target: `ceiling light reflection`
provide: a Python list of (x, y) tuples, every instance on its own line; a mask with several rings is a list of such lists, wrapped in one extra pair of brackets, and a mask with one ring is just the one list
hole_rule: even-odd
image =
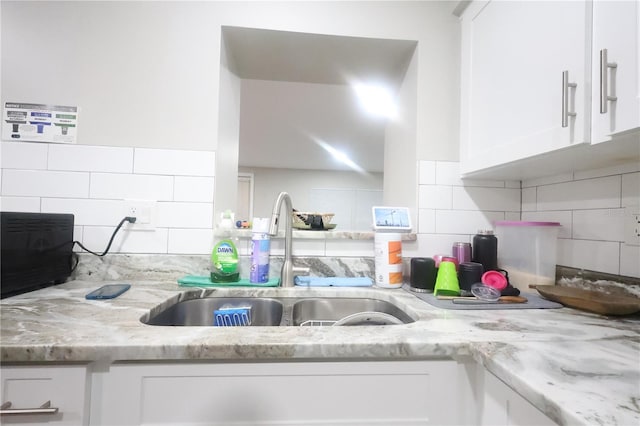
[(398, 114), (398, 108), (396, 104), (395, 99), (390, 89), (384, 86), (371, 84), (355, 83), (353, 87), (359, 100), (361, 105), (366, 112), (374, 116), (383, 117), (393, 119), (397, 118)]

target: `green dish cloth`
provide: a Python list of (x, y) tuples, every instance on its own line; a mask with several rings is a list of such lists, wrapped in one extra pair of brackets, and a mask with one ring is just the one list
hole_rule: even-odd
[(280, 278), (271, 278), (265, 283), (253, 283), (248, 280), (250, 279), (241, 279), (237, 282), (219, 283), (215, 283), (211, 281), (210, 276), (201, 276), (189, 275), (176, 280), (180, 286), (197, 287), (275, 287), (279, 286)]

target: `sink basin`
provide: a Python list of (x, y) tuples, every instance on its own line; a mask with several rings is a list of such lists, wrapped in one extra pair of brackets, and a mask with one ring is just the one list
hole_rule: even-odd
[(180, 302), (151, 317), (147, 320), (142, 322), (149, 325), (170, 326), (210, 326), (214, 325), (214, 311), (226, 305), (232, 307), (247, 306), (251, 307), (251, 326), (277, 326), (281, 323), (283, 311), (283, 305), (280, 301), (270, 298), (241, 298), (220, 297), (218, 298), (205, 298), (188, 300)]
[(214, 312), (224, 306), (233, 307), (251, 306), (251, 326), (320, 326), (339, 325), (386, 325), (410, 323), (414, 321), (409, 315), (392, 303), (374, 298), (338, 298), (322, 297), (306, 298), (284, 297), (207, 297), (178, 302), (157, 313), (141, 318), (144, 324), (156, 326), (214, 326)]
[[(366, 298), (310, 298), (299, 300), (294, 303), (292, 311), (292, 322), (293, 326), (308, 325), (332, 325), (337, 322), (346, 325), (388, 325), (400, 323), (410, 323), (414, 321), (411, 317), (392, 303), (378, 299)], [(340, 321), (347, 318), (352, 319), (347, 321)], [(361, 313), (367, 313), (367, 315), (357, 315)]]

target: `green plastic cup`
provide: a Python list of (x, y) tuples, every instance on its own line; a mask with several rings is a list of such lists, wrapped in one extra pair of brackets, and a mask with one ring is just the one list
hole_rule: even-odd
[(434, 296), (460, 296), (460, 291), (456, 268), (454, 263), (450, 261), (442, 261), (439, 266), (434, 289)]

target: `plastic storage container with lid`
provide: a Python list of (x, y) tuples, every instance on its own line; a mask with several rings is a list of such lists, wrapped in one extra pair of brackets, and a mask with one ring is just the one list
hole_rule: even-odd
[(557, 222), (498, 221), (495, 224), (495, 232), (498, 242), (498, 263), (500, 268), (508, 272), (510, 283), (522, 291), (531, 291), (529, 284), (544, 285), (555, 285), (557, 253), (557, 237), (561, 225)]

